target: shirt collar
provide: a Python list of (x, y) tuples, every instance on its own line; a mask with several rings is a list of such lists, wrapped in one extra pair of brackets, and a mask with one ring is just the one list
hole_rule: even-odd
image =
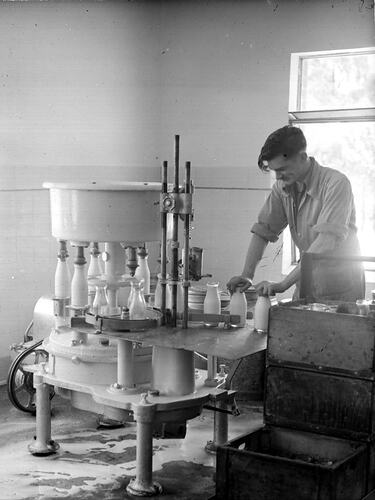
[[(313, 157), (309, 157), (310, 159), (310, 166), (307, 173), (303, 179), (293, 184), (293, 186), (296, 186), (298, 192), (304, 192), (314, 198), (315, 198), (319, 195), (318, 182), (318, 175), (316, 175), (316, 171), (318, 170), (319, 166), (315, 159)], [(292, 186), (282, 187), (282, 193), (286, 196), (292, 196)]]

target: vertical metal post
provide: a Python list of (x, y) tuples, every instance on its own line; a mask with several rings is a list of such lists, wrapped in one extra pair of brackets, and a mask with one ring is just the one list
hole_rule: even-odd
[(29, 451), (34, 455), (39, 456), (49, 455), (54, 453), (58, 450), (59, 446), (57, 443), (51, 440), (51, 415), (50, 392), (50, 386), (44, 382), (42, 373), (34, 373), (34, 387), (36, 391), (36, 432), (35, 441), (28, 446)]
[[(228, 438), (228, 414), (223, 412), (218, 411), (214, 413), (214, 442), (216, 446), (220, 446), (227, 442)], [(217, 409), (227, 410), (227, 405), (225, 400), (221, 400), (216, 403)]]
[(155, 405), (148, 403), (146, 394), (142, 394), (141, 401), (136, 407), (134, 411), (134, 417), (137, 423), (136, 462), (136, 477), (132, 479), (127, 487), (127, 492), (132, 495), (137, 496), (151, 496), (161, 494), (162, 488), (160, 484), (153, 481), (152, 476), (153, 433), (153, 425), (155, 410)]
[[(184, 270), (184, 281), (183, 285), (184, 295), (183, 318), (183, 328), (188, 328), (188, 300), (189, 278), (189, 258), (190, 224), (190, 215), (185, 213), (184, 226), (184, 260), (183, 264)], [(191, 190), (191, 164), (188, 160), (185, 164), (185, 193), (189, 194)]]
[[(163, 211), (161, 214), (162, 238), (161, 243), (161, 288), (162, 292), (161, 309), (162, 314), (163, 318), (163, 323), (165, 323), (166, 297), (166, 277), (167, 255), (167, 213)], [(162, 171), (162, 194), (166, 194), (168, 191), (168, 162), (164, 160)]]
[[(178, 236), (178, 225), (179, 213), (173, 213), (173, 227), (171, 257), (171, 278), (172, 282), (171, 291), (171, 302), (172, 326), (176, 326), (177, 312), (177, 289), (179, 276), (178, 273), (178, 251), (179, 247)], [(179, 193), (179, 161), (180, 139), (180, 135), (175, 135), (175, 154), (174, 177), (174, 182), (173, 193)]]
[(227, 399), (222, 400), (216, 401), (214, 405), (219, 411), (214, 411), (214, 422), (213, 441), (208, 441), (205, 447), (206, 451), (210, 453), (216, 453), (218, 446), (222, 446), (224, 444), (228, 441), (228, 414), (224, 411), (219, 410), (227, 410)]
[(117, 362), (117, 381), (121, 388), (126, 389), (131, 389), (135, 387), (134, 380), (134, 370), (133, 355), (134, 351), (132, 342), (124, 339), (119, 338), (117, 347), (118, 351)]
[(216, 387), (218, 382), (217, 373), (217, 357), (212, 355), (207, 355), (207, 378), (204, 383), (206, 387), (207, 386), (212, 387)]

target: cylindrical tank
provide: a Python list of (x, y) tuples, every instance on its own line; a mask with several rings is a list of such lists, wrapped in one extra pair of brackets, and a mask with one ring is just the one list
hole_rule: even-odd
[(49, 336), (51, 332), (55, 325), (54, 301), (53, 301), (52, 297), (47, 296), (43, 296), (38, 299), (34, 308), (33, 317), (33, 330), (32, 328), (33, 343), (44, 339)]
[(160, 240), (160, 211), (159, 207), (161, 184), (153, 182), (96, 182), (91, 183), (44, 183), (43, 187), (50, 189), (50, 198), (52, 229), (53, 236), (59, 239), (82, 242), (135, 242), (156, 241)]
[(152, 388), (159, 391), (160, 395), (169, 396), (181, 396), (194, 393), (195, 387), (194, 352), (179, 349), (154, 346), (152, 358)]

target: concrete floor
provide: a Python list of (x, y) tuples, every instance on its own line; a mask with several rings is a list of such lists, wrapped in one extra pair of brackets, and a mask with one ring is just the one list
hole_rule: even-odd
[[(35, 417), (15, 409), (8, 400), (5, 387), (0, 387), (0, 500), (33, 500), (58, 498), (88, 500), (122, 500), (130, 497), (126, 492), (126, 486), (135, 472), (135, 423), (117, 429), (97, 428), (97, 415), (72, 408), (67, 401), (55, 396), (52, 401), (53, 414), (52, 423), (52, 438), (61, 445), (57, 454), (46, 457), (35, 457), (29, 454), (27, 447), (35, 433)], [(213, 413), (205, 409), (200, 416), (188, 422), (186, 439), (154, 439), (153, 467), (155, 480), (163, 485), (163, 494), (152, 498), (185, 500), (208, 499), (215, 494), (215, 456), (205, 453), (204, 446), (213, 436)], [(239, 401), (238, 405), (241, 412), (240, 417), (229, 416), (229, 439), (250, 432), (262, 423), (262, 410), (260, 406)]]

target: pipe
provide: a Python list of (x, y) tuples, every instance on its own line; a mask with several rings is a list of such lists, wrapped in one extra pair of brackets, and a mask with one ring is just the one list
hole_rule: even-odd
[(34, 373), (34, 386), (36, 393), (36, 432), (35, 441), (29, 445), (29, 451), (34, 455), (49, 455), (56, 452), (60, 446), (57, 443), (51, 440), (51, 414), (50, 391), (50, 386), (44, 382), (43, 377), (40, 373)]
[(152, 470), (153, 440), (153, 431), (155, 415), (155, 405), (151, 404), (147, 401), (146, 394), (140, 396), (144, 400), (134, 409), (134, 417), (137, 423), (136, 442), (136, 477), (130, 481), (126, 489), (129, 494), (136, 496), (148, 497), (158, 495), (163, 492), (160, 484), (153, 481)]
[[(178, 273), (178, 249), (179, 245), (178, 238), (178, 225), (179, 213), (173, 213), (172, 247), (171, 251), (172, 255), (171, 262), (171, 278), (172, 282), (171, 287), (171, 313), (172, 317), (171, 320), (172, 326), (176, 326), (177, 312), (177, 290), (179, 274)], [(180, 139), (180, 135), (175, 135), (175, 159), (174, 182), (173, 193), (179, 193), (179, 161)]]
[[(188, 326), (188, 299), (189, 277), (189, 254), (190, 226), (190, 214), (185, 214), (184, 227), (184, 261), (183, 265), (184, 269), (184, 299), (183, 318), (183, 322), (182, 327), (186, 329)], [(189, 194), (191, 190), (191, 164), (188, 160), (185, 164), (185, 193)]]
[(118, 354), (117, 373), (118, 383), (122, 388), (129, 389), (134, 388), (135, 384), (134, 385), (133, 366), (134, 366), (133, 359), (133, 342), (119, 338), (118, 341)]
[[(167, 251), (167, 214), (164, 210), (161, 213), (162, 239), (161, 240), (161, 284), (162, 296), (161, 303), (162, 321), (165, 325), (166, 298), (166, 281)], [(162, 171), (162, 194), (166, 194), (168, 191), (168, 162), (164, 160)]]

